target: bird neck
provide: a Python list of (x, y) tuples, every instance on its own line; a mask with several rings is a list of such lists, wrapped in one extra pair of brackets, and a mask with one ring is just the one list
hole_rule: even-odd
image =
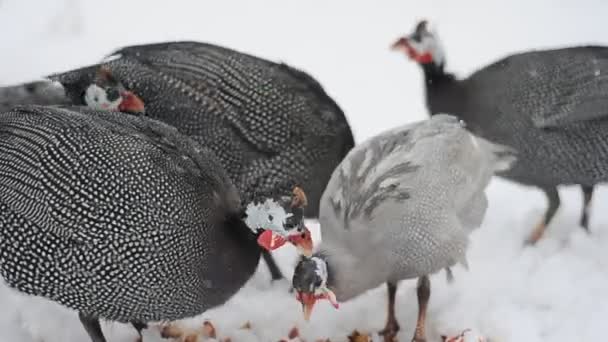
[(455, 81), (455, 76), (451, 73), (446, 72), (444, 67), (445, 63), (439, 64), (432, 62), (430, 63), (421, 64), (424, 74), (425, 78), (425, 82), (427, 86), (440, 85), (444, 83), (449, 83)]
[(461, 112), (460, 108), (465, 101), (462, 87), (460, 85), (460, 81), (456, 78), (454, 74), (445, 71), (444, 64), (438, 65), (434, 63), (421, 64), (424, 76), (427, 106), (431, 115), (442, 113), (448, 113), (459, 117)]
[(328, 280), (327, 278), (327, 285), (335, 294), (339, 301), (346, 301), (380, 285), (388, 279), (392, 271), (392, 267), (390, 262), (386, 262), (386, 255), (382, 252), (372, 252), (370, 257), (363, 257), (355, 255), (348, 250), (337, 245), (326, 246), (322, 253), (327, 266)]
[(228, 216), (224, 222), (224, 227), (223, 231), (224, 237), (228, 244), (237, 249), (238, 249), (239, 257), (242, 261), (243, 266), (248, 267), (249, 270), (253, 272), (257, 266), (257, 263), (261, 253), (261, 249), (257, 243), (257, 238), (258, 234), (253, 232), (245, 223), (240, 215), (234, 214), (229, 216)]

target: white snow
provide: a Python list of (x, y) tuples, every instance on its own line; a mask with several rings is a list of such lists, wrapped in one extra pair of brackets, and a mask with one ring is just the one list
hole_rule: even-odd
[[(605, 20), (608, 3), (600, 0), (561, 1), (558, 7), (552, 0), (526, 1), (439, 1), (388, 0), (384, 2), (263, 0), (253, 1), (153, 1), (0, 0), (0, 84), (19, 82), (96, 62), (122, 45), (176, 39), (189, 39), (216, 43), (275, 60), (281, 60), (304, 69), (316, 77), (344, 109), (359, 141), (394, 126), (426, 118), (420, 70), (403, 56), (388, 49), (397, 36), (409, 32), (418, 19), (427, 18), (435, 22), (445, 48), (448, 67), (462, 76), (508, 53), (529, 49), (591, 43), (608, 44)], [(592, 235), (588, 236), (578, 226), (582, 197), (577, 187), (562, 188), (562, 206), (546, 236), (535, 248), (524, 247), (522, 243), (547, 206), (541, 192), (497, 179), (488, 188), (490, 204), (484, 225), (473, 234), (468, 256), (470, 271), (455, 267), (455, 283), (447, 285), (444, 272), (433, 277), (428, 325), (429, 341), (438, 341), (441, 334), (455, 335), (466, 329), (494, 341), (579, 341), (604, 340), (608, 304), (608, 191), (603, 187), (595, 194), (591, 219)], [(210, 318), (221, 337), (231, 336), (233, 341), (278, 341), (296, 324), (307, 339), (327, 337), (340, 342), (354, 329), (373, 331), (383, 328), (387, 293), (383, 287), (341, 305), (337, 311), (327, 302), (318, 304), (309, 323), (302, 322), (300, 305), (288, 291), (288, 282), (270, 285), (267, 270), (262, 263), (259, 273), (228, 303), (188, 322), (194, 325)], [(5, 287), (0, 287), (0, 342), (72, 342), (88, 340), (75, 313), (40, 299), (18, 296)], [(416, 313), (415, 281), (402, 282), (397, 297), (397, 315), (402, 328), (400, 341), (411, 339)], [(133, 341), (136, 334), (131, 327), (119, 324), (103, 325), (110, 342)], [(290, 277), (296, 251), (288, 246), (277, 253), (282, 269)], [(146, 331), (144, 341), (162, 341), (155, 330)], [(252, 331), (238, 330), (245, 321), (251, 321)]]

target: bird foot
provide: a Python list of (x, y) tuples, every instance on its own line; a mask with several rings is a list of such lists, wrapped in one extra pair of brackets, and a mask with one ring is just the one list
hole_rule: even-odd
[(400, 328), (397, 322), (395, 321), (389, 321), (385, 327), (385, 328), (380, 331), (379, 335), (384, 337), (384, 341), (387, 342), (396, 342), (397, 340), (396, 338)]
[(590, 233), (588, 222), (588, 217), (584, 215), (580, 222), (580, 226), (583, 228), (586, 233)]
[[(442, 342), (464, 342), (465, 336), (465, 334), (469, 332), (470, 330), (471, 329), (466, 329), (463, 331), (458, 335), (451, 337), (444, 335), (441, 336)], [(481, 339), (480, 342), (482, 341)]]
[(415, 337), (410, 341), (415, 342), (427, 342), (426, 338), (422, 337)]
[(383, 341), (386, 342), (397, 342), (397, 333), (395, 332), (391, 332), (393, 333), (383, 334), (380, 333), (381, 336), (383, 336)]
[(526, 245), (535, 245), (540, 239), (544, 234), (546, 227), (546, 225), (544, 221), (538, 224), (534, 229), (526, 241)]

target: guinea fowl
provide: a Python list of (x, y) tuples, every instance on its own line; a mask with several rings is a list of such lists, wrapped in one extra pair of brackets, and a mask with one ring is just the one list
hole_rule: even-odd
[[(254, 198), (256, 191), (290, 190), (295, 183), (305, 190), (308, 198), (306, 217), (317, 217), (320, 197), (334, 169), (354, 144), (352, 132), (342, 111), (317, 81), (306, 73), (282, 63), (276, 63), (215, 45), (193, 42), (171, 42), (127, 47), (115, 51), (100, 64), (54, 75), (49, 78), (59, 82), (65, 87), (65, 92), (73, 104), (132, 112), (141, 112), (145, 108), (145, 115), (177, 127), (179, 131), (210, 148), (217, 156), (244, 198)], [(11, 102), (1, 94), (24, 86), (0, 88), (0, 102)], [(48, 92), (60, 98), (60, 91), (50, 88)], [(14, 103), (33, 100), (21, 97), (14, 100)]]
[(463, 128), (455, 116), (437, 115), (426, 121), (395, 128), (356, 146), (334, 172), (322, 197), (320, 217), (322, 240), (320, 251), (309, 258), (304, 256), (296, 267), (292, 282), (307, 320), (316, 301), (320, 299), (328, 299), (337, 307), (339, 301), (346, 301), (384, 283), (388, 284), (388, 321), (382, 333), (387, 341), (393, 341), (399, 329), (394, 310), (395, 296), (398, 280), (418, 278), (419, 314), (413, 341), (425, 341), (425, 313), (430, 294), (429, 274), (448, 268), (459, 262), (464, 263), (469, 233), (481, 224), (488, 203), (484, 191), (494, 171), (508, 168), (513, 159), (508, 149), (474, 136)]
[(528, 239), (529, 244), (537, 242), (554, 216), (560, 204), (557, 186), (572, 184), (580, 185), (583, 193), (583, 205), (580, 224), (588, 232), (589, 208), (595, 184), (608, 181), (608, 164), (606, 160), (608, 145), (608, 47), (586, 46), (525, 52), (509, 56), (477, 71), (467, 78), (460, 80), (445, 70), (445, 56), (435, 32), (430, 31), (426, 21), (422, 21), (416, 27), (413, 33), (394, 42), (393, 48), (404, 52), (421, 66), (424, 72), (427, 104), (431, 115), (443, 112), (452, 113), (462, 119), (473, 132), (491, 141), (514, 148), (518, 154), (518, 161), (511, 169), (498, 175), (525, 185), (536, 186), (545, 192), (549, 202), (547, 211)]
[(93, 342), (105, 342), (98, 319), (130, 323), (140, 332), (150, 321), (170, 321), (195, 316), (210, 308), (223, 304), (240, 289), (256, 270), (261, 250), (256, 241), (266, 234), (259, 231), (262, 226), (290, 239), (303, 231), (301, 190), (285, 196), (273, 193), (262, 203), (249, 203), (244, 207), (233, 184), (214, 154), (172, 127), (152, 119), (84, 108), (66, 108), (35, 106), (22, 106), (0, 116), (0, 275), (9, 286), (25, 294), (46, 297), (76, 311)]
[[(61, 83), (71, 103), (99, 109), (107, 109), (138, 113), (145, 111), (145, 115), (168, 123), (213, 151), (237, 188), (243, 200), (247, 202), (259, 199), (260, 195), (274, 191), (285, 192), (297, 185), (306, 191), (308, 202), (305, 212), (307, 217), (317, 217), (318, 203), (332, 171), (354, 145), (354, 139), (347, 121), (339, 106), (327, 95), (320, 84), (309, 75), (284, 64), (275, 63), (222, 47), (197, 42), (175, 42), (126, 47), (115, 52), (102, 63), (69, 72), (54, 75), (50, 78)], [(268, 252), (263, 253), (273, 279), (282, 279), (282, 274)], [(60, 99), (61, 90), (49, 87), (31, 94), (36, 99), (45, 91)], [(18, 97), (4, 102), (36, 101), (30, 98)], [(0, 89), (0, 103), (4, 93), (24, 86)]]

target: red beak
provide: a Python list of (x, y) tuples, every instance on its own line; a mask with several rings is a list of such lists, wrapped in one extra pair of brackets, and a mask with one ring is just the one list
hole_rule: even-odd
[(125, 91), (121, 94), (122, 98), (122, 101), (119, 106), (118, 109), (123, 112), (132, 113), (136, 114), (139, 113), (144, 113), (145, 107), (143, 100), (136, 95), (130, 91)]
[(265, 250), (271, 251), (280, 247), (284, 245), (287, 241), (286, 239), (270, 230), (265, 230), (258, 238), (257, 242), (261, 247), (267, 249)]
[(406, 38), (402, 37), (403, 38), (400, 38), (391, 45), (391, 50), (400, 51), (404, 49), (407, 45)]
[(298, 294), (298, 298), (300, 301), (302, 305), (303, 313), (305, 321), (309, 321), (312, 311), (317, 300), (317, 299), (313, 293), (304, 293), (302, 292)]

